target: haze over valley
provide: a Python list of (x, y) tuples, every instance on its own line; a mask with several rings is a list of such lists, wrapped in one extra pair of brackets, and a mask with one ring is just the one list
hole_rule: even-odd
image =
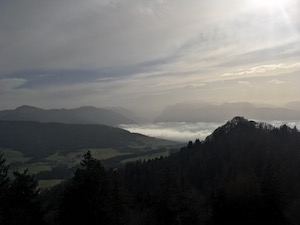
[(48, 123), (52, 122), (70, 124), (96, 124), (117, 127), (127, 130), (133, 133), (138, 133), (152, 137), (181, 142), (185, 143), (189, 141), (198, 139), (203, 140), (217, 128), (228, 121), (228, 118), (232, 118), (238, 115), (247, 118), (258, 121), (265, 121), (277, 127), (283, 124), (287, 124), (292, 127), (300, 127), (300, 111), (298, 102), (292, 102), (282, 107), (267, 105), (260, 106), (245, 102), (236, 102), (234, 103), (215, 104), (203, 103), (182, 103), (167, 107), (154, 119), (141, 117), (137, 113), (121, 107), (107, 108), (99, 108), (88, 106), (71, 109), (43, 109), (31, 106), (21, 106), (14, 109), (0, 111), (0, 120), (15, 121), (32, 121)]

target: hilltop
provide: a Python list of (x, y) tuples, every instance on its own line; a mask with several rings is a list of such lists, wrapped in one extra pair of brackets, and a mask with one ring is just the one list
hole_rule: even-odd
[[(300, 194), (299, 188), (300, 184), (299, 174), (300, 156), (300, 134), (298, 130), (284, 125), (278, 128), (263, 122), (257, 122), (240, 117), (235, 117), (218, 128), (203, 141), (197, 140), (188, 143), (186, 147), (166, 158), (145, 163), (137, 163), (133, 165), (126, 165), (124, 173), (133, 175), (125, 178), (135, 200), (134, 209), (138, 216), (143, 213), (144, 219), (151, 218), (158, 224), (207, 224), (211, 225), (236, 224), (299, 224), (300, 220), (298, 214), (299, 210)], [(137, 209), (143, 208), (142, 213)]]

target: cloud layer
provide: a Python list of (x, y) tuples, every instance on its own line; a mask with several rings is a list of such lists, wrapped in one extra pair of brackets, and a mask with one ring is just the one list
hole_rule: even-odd
[(159, 138), (181, 142), (185, 143), (189, 141), (194, 141), (197, 139), (203, 140), (209, 135), (218, 127), (222, 124), (214, 123), (198, 123), (172, 122), (167, 123), (143, 124), (136, 125), (132, 124), (126, 125), (120, 125), (120, 127), (129, 131), (133, 133), (140, 133), (149, 136)]
[[(224, 123), (202, 123), (170, 122), (166, 123), (144, 124), (136, 124), (120, 125), (120, 127), (134, 133), (140, 133), (148, 136), (170, 140), (186, 143), (189, 141), (195, 141), (196, 139), (203, 140), (209, 135), (217, 128), (225, 124), (227, 121), (222, 122)], [(281, 125), (286, 124), (292, 128), (296, 126), (298, 130), (300, 127), (300, 121), (264, 121), (276, 127), (280, 127)]]
[(299, 99), (300, 94), (298, 90), (300, 65), (300, 3), (296, 0), (263, 1), (209, 0), (154, 0), (150, 1), (140, 0), (85, 0), (55, 0), (49, 1), (27, 0), (10, 0), (1, 3), (0, 12), (0, 99), (2, 108), (9, 108), (24, 104), (30, 104), (43, 107), (71, 107), (83, 105), (108, 106), (120, 105), (146, 112), (150, 114), (166, 105), (189, 100), (224, 101), (260, 101), (276, 103)]

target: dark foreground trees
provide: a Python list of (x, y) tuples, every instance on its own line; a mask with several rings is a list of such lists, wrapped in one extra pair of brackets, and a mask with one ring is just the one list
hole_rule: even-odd
[(36, 225), (43, 224), (43, 215), (41, 211), (41, 206), (38, 197), (39, 190), (37, 188), (37, 182), (33, 176), (27, 174), (27, 169), (23, 173), (17, 172), (17, 171), (13, 173), (15, 179), (11, 180), (8, 177), (8, 165), (5, 164), (5, 159), (3, 159), (3, 154), (0, 154), (0, 224), (7, 225)]
[[(277, 225), (294, 224), (300, 224), (299, 214), (300, 210), (300, 177), (299, 172), (300, 166), (300, 135), (298, 131), (287, 127), (275, 128), (248, 121), (242, 118), (236, 118), (217, 130), (203, 142), (198, 141), (191, 142), (179, 152), (168, 157), (151, 160), (146, 162), (138, 161), (126, 164), (123, 168), (112, 170), (106, 170), (88, 151), (84, 156), (80, 166), (76, 171), (73, 178), (51, 189), (38, 194), (35, 181), (26, 173), (15, 173), (15, 179), (10, 181), (7, 176), (7, 167), (4, 160), (0, 156), (0, 187), (4, 194), (0, 195), (1, 199), (5, 204), (0, 205), (1, 223), (8, 217), (12, 225), (12, 219), (9, 205), (23, 218), (21, 224), (25, 221), (32, 221), (33, 225), (40, 219), (39, 215), (43, 212), (45, 223), (51, 225), (79, 224), (136, 225), (180, 225), (259, 224), (273, 224)], [(37, 215), (37, 220), (24, 215)], [(42, 211), (39, 203), (38, 198), (42, 203)]]
[(76, 223), (81, 224), (108, 224), (109, 220), (110, 220), (108, 202), (109, 195), (108, 191), (107, 178), (105, 170), (101, 164), (91, 156), (90, 151), (85, 155), (81, 164), (81, 168), (76, 171), (74, 176), (66, 185), (65, 190), (64, 190), (59, 208), (60, 210), (59, 214), (59, 218), (62, 224), (72, 224)]
[(266, 174), (260, 181), (254, 174), (239, 174), (230, 182), (213, 192), (211, 199), (211, 207), (212, 213), (209, 220), (210, 224), (255, 224), (261, 225), (268, 224), (280, 225), (281, 224), (289, 224), (288, 220), (284, 214), (284, 208), (283, 195), (281, 191), (279, 181), (273, 174)]
[(93, 158), (90, 152), (87, 152), (84, 156), (81, 166), (75, 173), (74, 177), (70, 181), (66, 183), (65, 190), (63, 191), (59, 206), (59, 221), (63, 224), (91, 224), (89, 225), (98, 224), (124, 224), (126, 221), (124, 215), (124, 196), (122, 192), (123, 188), (121, 183), (118, 180), (117, 175), (108, 173), (104, 168), (99, 161)]
[(6, 159), (3, 158), (3, 153), (0, 153), (0, 224), (3, 224), (4, 222), (4, 212), (5, 208), (6, 198), (8, 191), (9, 184), (8, 171), (9, 166), (7, 165), (6, 164)]

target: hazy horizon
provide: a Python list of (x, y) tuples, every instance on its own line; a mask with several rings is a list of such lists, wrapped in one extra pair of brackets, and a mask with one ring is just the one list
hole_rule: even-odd
[[(200, 113), (204, 115), (203, 117), (208, 119), (208, 120), (194, 120), (195, 123), (202, 122), (220, 123), (220, 121), (225, 121), (230, 119), (235, 116), (243, 116), (251, 120), (252, 116), (247, 116), (247, 110), (251, 110), (252, 107), (259, 109), (265, 108), (270, 109), (278, 109), (297, 110), (294, 112), (300, 112), (300, 101), (288, 102), (283, 105), (274, 105), (265, 103), (239, 102), (230, 102), (214, 103), (202, 101), (195, 102), (188, 101), (184, 102), (180, 102), (176, 104), (172, 105), (168, 105), (162, 108), (155, 111), (147, 111), (148, 108), (140, 109), (130, 108), (119, 106), (103, 106), (83, 105), (76, 107), (63, 107), (59, 108), (44, 107), (40, 107), (36, 105), (26, 105), (28, 104), (19, 105), (14, 108), (3, 108), (2, 109), (0, 105), (0, 111), (5, 110), (15, 110), (22, 107), (26, 106), (45, 110), (69, 110), (82, 108), (89, 107), (101, 109), (107, 109), (115, 112), (121, 115), (129, 118), (138, 123), (152, 123), (156, 121), (160, 116), (164, 115), (171, 118), (173, 117), (174, 113), (185, 114), (180, 117), (182, 120), (172, 122), (186, 122), (190, 121), (191, 113), (191, 109), (194, 118), (196, 113)], [(215, 114), (214, 110), (220, 111), (225, 109), (231, 111), (231, 115), (225, 116), (219, 116), (223, 114), (227, 115), (228, 113), (221, 111), (219, 115), (217, 120), (209, 121), (208, 117), (210, 117), (211, 113)], [(285, 116), (276, 119), (280, 120), (287, 120), (286, 118), (289, 112), (287, 110)], [(261, 119), (261, 121), (265, 121), (266, 119)], [(168, 122), (166, 121), (159, 121), (162, 122)], [(272, 118), (267, 119), (268, 120)]]
[[(229, 120), (217, 123), (210, 123), (200, 122), (196, 123), (180, 122), (165, 122), (155, 123), (133, 124), (120, 124), (119, 127), (123, 129), (127, 130), (133, 133), (139, 133), (147, 136), (180, 142), (183, 143), (187, 143), (190, 141), (194, 142), (197, 138), (202, 141), (208, 136), (217, 128), (225, 124)], [(285, 124), (292, 128), (296, 126), (299, 131), (300, 127), (300, 121), (263, 121), (253, 120), (259, 122), (265, 122), (275, 127), (279, 127), (284, 124)]]
[(296, 0), (260, 0), (242, 1), (230, 0), (226, 1), (218, 0), (155, 0), (151, 1), (135, 0), (109, 0), (97, 1), (61, 0), (45, 1), (31, 0), (27, 1), (11, 0), (1, 2), (0, 13), (0, 93), (1, 109), (15, 108), (21, 105), (31, 105), (43, 108), (74, 108), (82, 106), (109, 107), (124, 107), (137, 112), (141, 115), (151, 116), (171, 105), (184, 102), (196, 102), (201, 101), (217, 103), (228, 102), (250, 102), (260, 104), (282, 105), (291, 101), (300, 101), (300, 44), (300, 2)]

